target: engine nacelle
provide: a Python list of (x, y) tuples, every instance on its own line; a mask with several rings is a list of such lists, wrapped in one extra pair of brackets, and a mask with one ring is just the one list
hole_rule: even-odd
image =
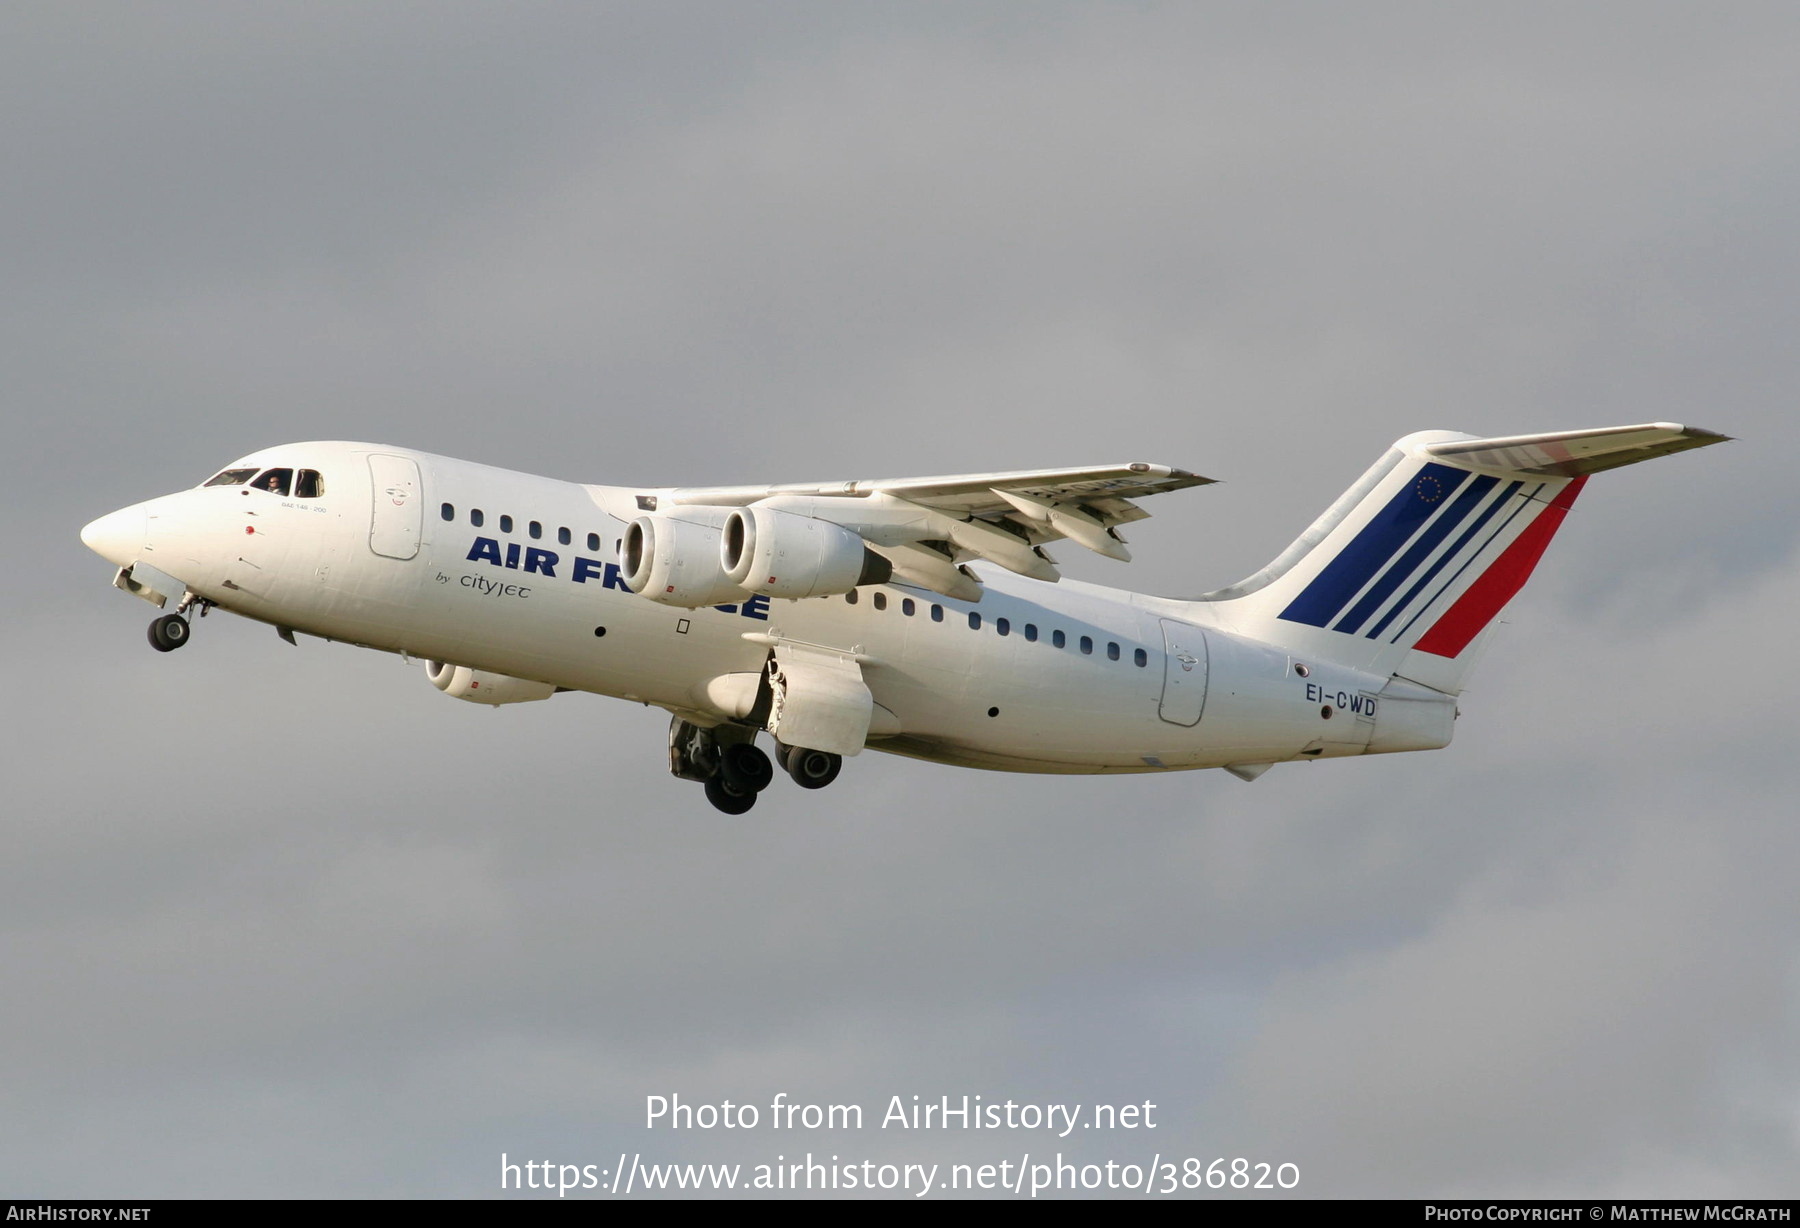
[(427, 678), (439, 689), (454, 698), (487, 705), (498, 705), (546, 699), (557, 691), (553, 684), (530, 681), (436, 661), (426, 661)]
[(725, 520), (720, 560), (728, 577), (743, 588), (775, 597), (796, 598), (846, 593), (859, 585), (885, 583), (892, 575), (892, 565), (884, 558), (868, 548), (862, 536), (831, 522), (755, 505), (731, 511)]
[(629, 523), (621, 542), (621, 577), (632, 592), (660, 603), (689, 609), (743, 600), (749, 594), (726, 575), (721, 563), (721, 532), (719, 526), (661, 514), (641, 517)]

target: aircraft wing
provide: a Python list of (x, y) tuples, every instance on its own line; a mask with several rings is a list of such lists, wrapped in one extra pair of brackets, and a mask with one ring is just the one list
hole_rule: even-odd
[(980, 597), (979, 581), (960, 565), (979, 557), (1033, 578), (1055, 581), (1061, 576), (1043, 545), (1063, 539), (1124, 562), (1130, 557), (1116, 528), (1150, 515), (1132, 500), (1157, 493), (1212, 483), (1212, 479), (1168, 466), (1138, 462), (1103, 466), (896, 479), (870, 479), (825, 483), (675, 489), (657, 497), (658, 508), (766, 506), (832, 522), (857, 533), (893, 564), (897, 579), (968, 600)]

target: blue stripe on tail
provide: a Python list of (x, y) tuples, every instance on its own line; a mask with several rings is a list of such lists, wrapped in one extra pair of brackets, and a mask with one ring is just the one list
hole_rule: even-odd
[(1332, 628), (1338, 631), (1354, 634), (1402, 583), (1414, 574), (1442, 540), (1464, 521), (1499, 482), (1498, 478), (1482, 475), (1466, 486), (1448, 508), (1420, 534), (1394, 565), (1389, 568)]
[(1445, 566), (1458, 556), (1495, 514), (1511, 500), (1524, 483), (1514, 480), (1475, 520), (1454, 544), (1440, 556), (1438, 560), (1422, 574), (1407, 592), (1367, 634), (1371, 638), (1378, 638), (1398, 615), (1408, 608)]
[[(1383, 507), (1357, 535), (1279, 615), (1283, 619), (1323, 628), (1336, 617), (1380, 570), (1410, 541), (1418, 530), (1472, 475), (1469, 471), (1429, 462)], [(1466, 516), (1471, 503), (1461, 513)]]

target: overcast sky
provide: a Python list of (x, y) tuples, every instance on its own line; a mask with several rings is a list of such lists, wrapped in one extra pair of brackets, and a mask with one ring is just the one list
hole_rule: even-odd
[[(899, 1163), (1240, 1157), (1297, 1164), (1307, 1196), (1792, 1197), (1800, 1168), (1800, 850), (1793, 727), (1800, 231), (1800, 16), (1790, 4), (308, 4), (9, 4), (0, 15), (0, 334), (4, 339), (8, 762), (0, 895), (0, 1197), (497, 1196), (500, 1156), (610, 1167), (618, 1156), (754, 1164), (810, 1152)], [(1654, 420), (1699, 424), (1742, 441), (1597, 477), (1497, 638), (1447, 751), (1278, 768), (1250, 786), (1219, 772), (1111, 779), (989, 775), (865, 753), (819, 794), (777, 785), (750, 816), (727, 819), (666, 772), (663, 714), (583, 694), (497, 711), (445, 700), (415, 664), (215, 614), (178, 655), (148, 649), (147, 618), (76, 536), (94, 515), (193, 483), (245, 451), (302, 438), (373, 439), (575, 480), (637, 484), (765, 483), (1144, 460), (1196, 469), (1223, 484), (1156, 498), (1131, 536), (1137, 563), (1076, 562), (1081, 578), (1182, 596), (1257, 570), (1396, 437), (1423, 427), (1501, 434)], [(875, 1127), (891, 1095), (1157, 1105), (1155, 1132), (905, 1132)], [(647, 1131), (645, 1096), (766, 1104), (775, 1095), (865, 1107), (862, 1132)]]

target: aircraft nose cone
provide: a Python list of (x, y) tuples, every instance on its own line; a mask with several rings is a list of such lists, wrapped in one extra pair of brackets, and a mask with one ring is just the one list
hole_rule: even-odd
[(81, 539), (86, 546), (102, 557), (121, 567), (129, 565), (140, 555), (146, 534), (147, 516), (141, 506), (127, 508), (112, 512), (89, 523), (81, 531)]

